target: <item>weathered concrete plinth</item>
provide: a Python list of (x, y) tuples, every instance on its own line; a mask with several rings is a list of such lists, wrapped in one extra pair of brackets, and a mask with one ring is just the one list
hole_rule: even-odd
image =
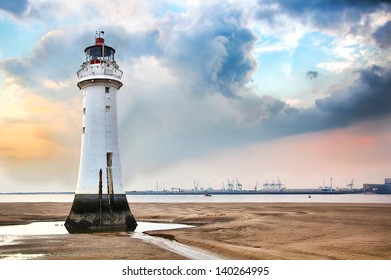
[(71, 233), (107, 232), (120, 231), (134, 231), (137, 226), (137, 223), (130, 210), (125, 194), (76, 194), (73, 203), (70, 213), (66, 220), (65, 225), (66, 229)]

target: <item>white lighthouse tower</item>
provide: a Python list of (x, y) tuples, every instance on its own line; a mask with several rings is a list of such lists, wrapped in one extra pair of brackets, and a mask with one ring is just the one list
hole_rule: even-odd
[(79, 79), (78, 86), (83, 93), (82, 124), (82, 134), (80, 164), (76, 192), (71, 211), (65, 223), (66, 228), (70, 232), (111, 231), (132, 231), (138, 226), (130, 211), (126, 196), (123, 188), (119, 148), (117, 117), (117, 92), (122, 86), (121, 78), (123, 73), (115, 61), (115, 49), (106, 45), (103, 37), (103, 32), (98, 32), (95, 41), (95, 45), (85, 48), (85, 60), (77, 74)]

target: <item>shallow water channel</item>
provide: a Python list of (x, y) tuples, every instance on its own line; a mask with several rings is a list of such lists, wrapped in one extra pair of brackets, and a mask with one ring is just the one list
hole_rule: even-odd
[[(135, 238), (181, 255), (194, 260), (212, 260), (221, 259), (216, 255), (212, 254), (204, 250), (182, 244), (175, 241), (144, 234), (145, 231), (166, 230), (182, 228), (193, 226), (181, 224), (161, 223), (139, 222), (135, 232), (129, 234), (130, 238)], [(43, 235), (50, 235), (69, 234), (64, 225), (64, 221), (59, 221), (55, 222), (35, 222), (24, 225), (0, 226), (0, 246), (17, 244), (24, 236)], [(0, 254), (0, 259), (32, 259), (44, 256), (43, 254), (28, 255), (26, 254)]]

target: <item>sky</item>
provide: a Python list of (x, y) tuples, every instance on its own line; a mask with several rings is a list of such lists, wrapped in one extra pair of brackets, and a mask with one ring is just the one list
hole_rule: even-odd
[(116, 49), (116, 60), (124, 74), (122, 80), (124, 85), (118, 93), (119, 127), (121, 157), (124, 186), (126, 190), (169, 189), (173, 187), (192, 188), (196, 180), (200, 187), (220, 188), (230, 180), (238, 179), (246, 190), (267, 182), (281, 180), (287, 188), (316, 188), (333, 178), (333, 186), (343, 188), (354, 179), (355, 187), (361, 187), (363, 183), (382, 183), (391, 176), (391, 5), (386, 1), (320, 0), (316, 1), (250, 0), (223, 1), (219, 0), (205, 1), (154, 0), (146, 1), (120, 0), (57, 0), (0, 0), (0, 165), (0, 192), (27, 191), (75, 191), (78, 172), (81, 136), (82, 96), (77, 86), (77, 73), (84, 58), (84, 48), (93, 44), (96, 30), (104, 30), (106, 43)]

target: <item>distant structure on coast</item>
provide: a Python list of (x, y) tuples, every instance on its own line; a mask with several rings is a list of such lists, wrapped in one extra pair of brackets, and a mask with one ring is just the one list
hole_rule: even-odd
[(123, 73), (115, 61), (115, 49), (105, 44), (104, 31), (98, 31), (96, 36), (94, 45), (85, 48), (85, 60), (77, 73), (79, 80), (77, 85), (83, 94), (82, 140), (79, 172), (77, 186), (73, 203), (70, 213), (65, 222), (65, 226), (70, 233), (102, 231), (132, 231), (138, 226), (129, 208), (128, 202), (123, 188), (119, 148), (117, 117), (117, 92), (122, 86), (121, 78)]
[(385, 180), (384, 184), (367, 184), (369, 183), (363, 184), (363, 188), (365, 192), (369, 192), (381, 194), (387, 194), (391, 193), (391, 178), (385, 178)]
[(325, 181), (323, 178), (323, 185), (316, 188), (286, 188), (284, 184), (278, 179), (277, 182), (273, 181), (272, 182), (266, 181), (263, 185), (263, 187), (258, 187), (259, 181), (251, 188), (244, 189), (238, 178), (236, 180), (231, 180), (227, 178), (227, 184), (223, 184), (221, 189), (215, 189), (210, 186), (207, 188), (199, 186), (199, 180), (194, 180), (194, 187), (190, 189), (187, 188), (175, 187), (168, 189), (159, 190), (157, 185), (156, 190), (136, 191), (127, 191), (126, 194), (137, 195), (202, 195), (206, 196), (217, 195), (266, 195), (275, 194), (282, 195), (286, 194), (293, 195), (300, 195), (304, 194), (307, 195), (314, 194), (319, 195), (342, 194), (360, 194), (364, 193), (385, 194), (391, 194), (391, 178), (386, 178), (384, 184), (364, 184), (362, 188), (356, 188), (354, 184), (354, 178), (343, 188), (338, 187), (334, 188), (333, 185), (333, 178), (331, 177), (329, 186), (325, 185)]

